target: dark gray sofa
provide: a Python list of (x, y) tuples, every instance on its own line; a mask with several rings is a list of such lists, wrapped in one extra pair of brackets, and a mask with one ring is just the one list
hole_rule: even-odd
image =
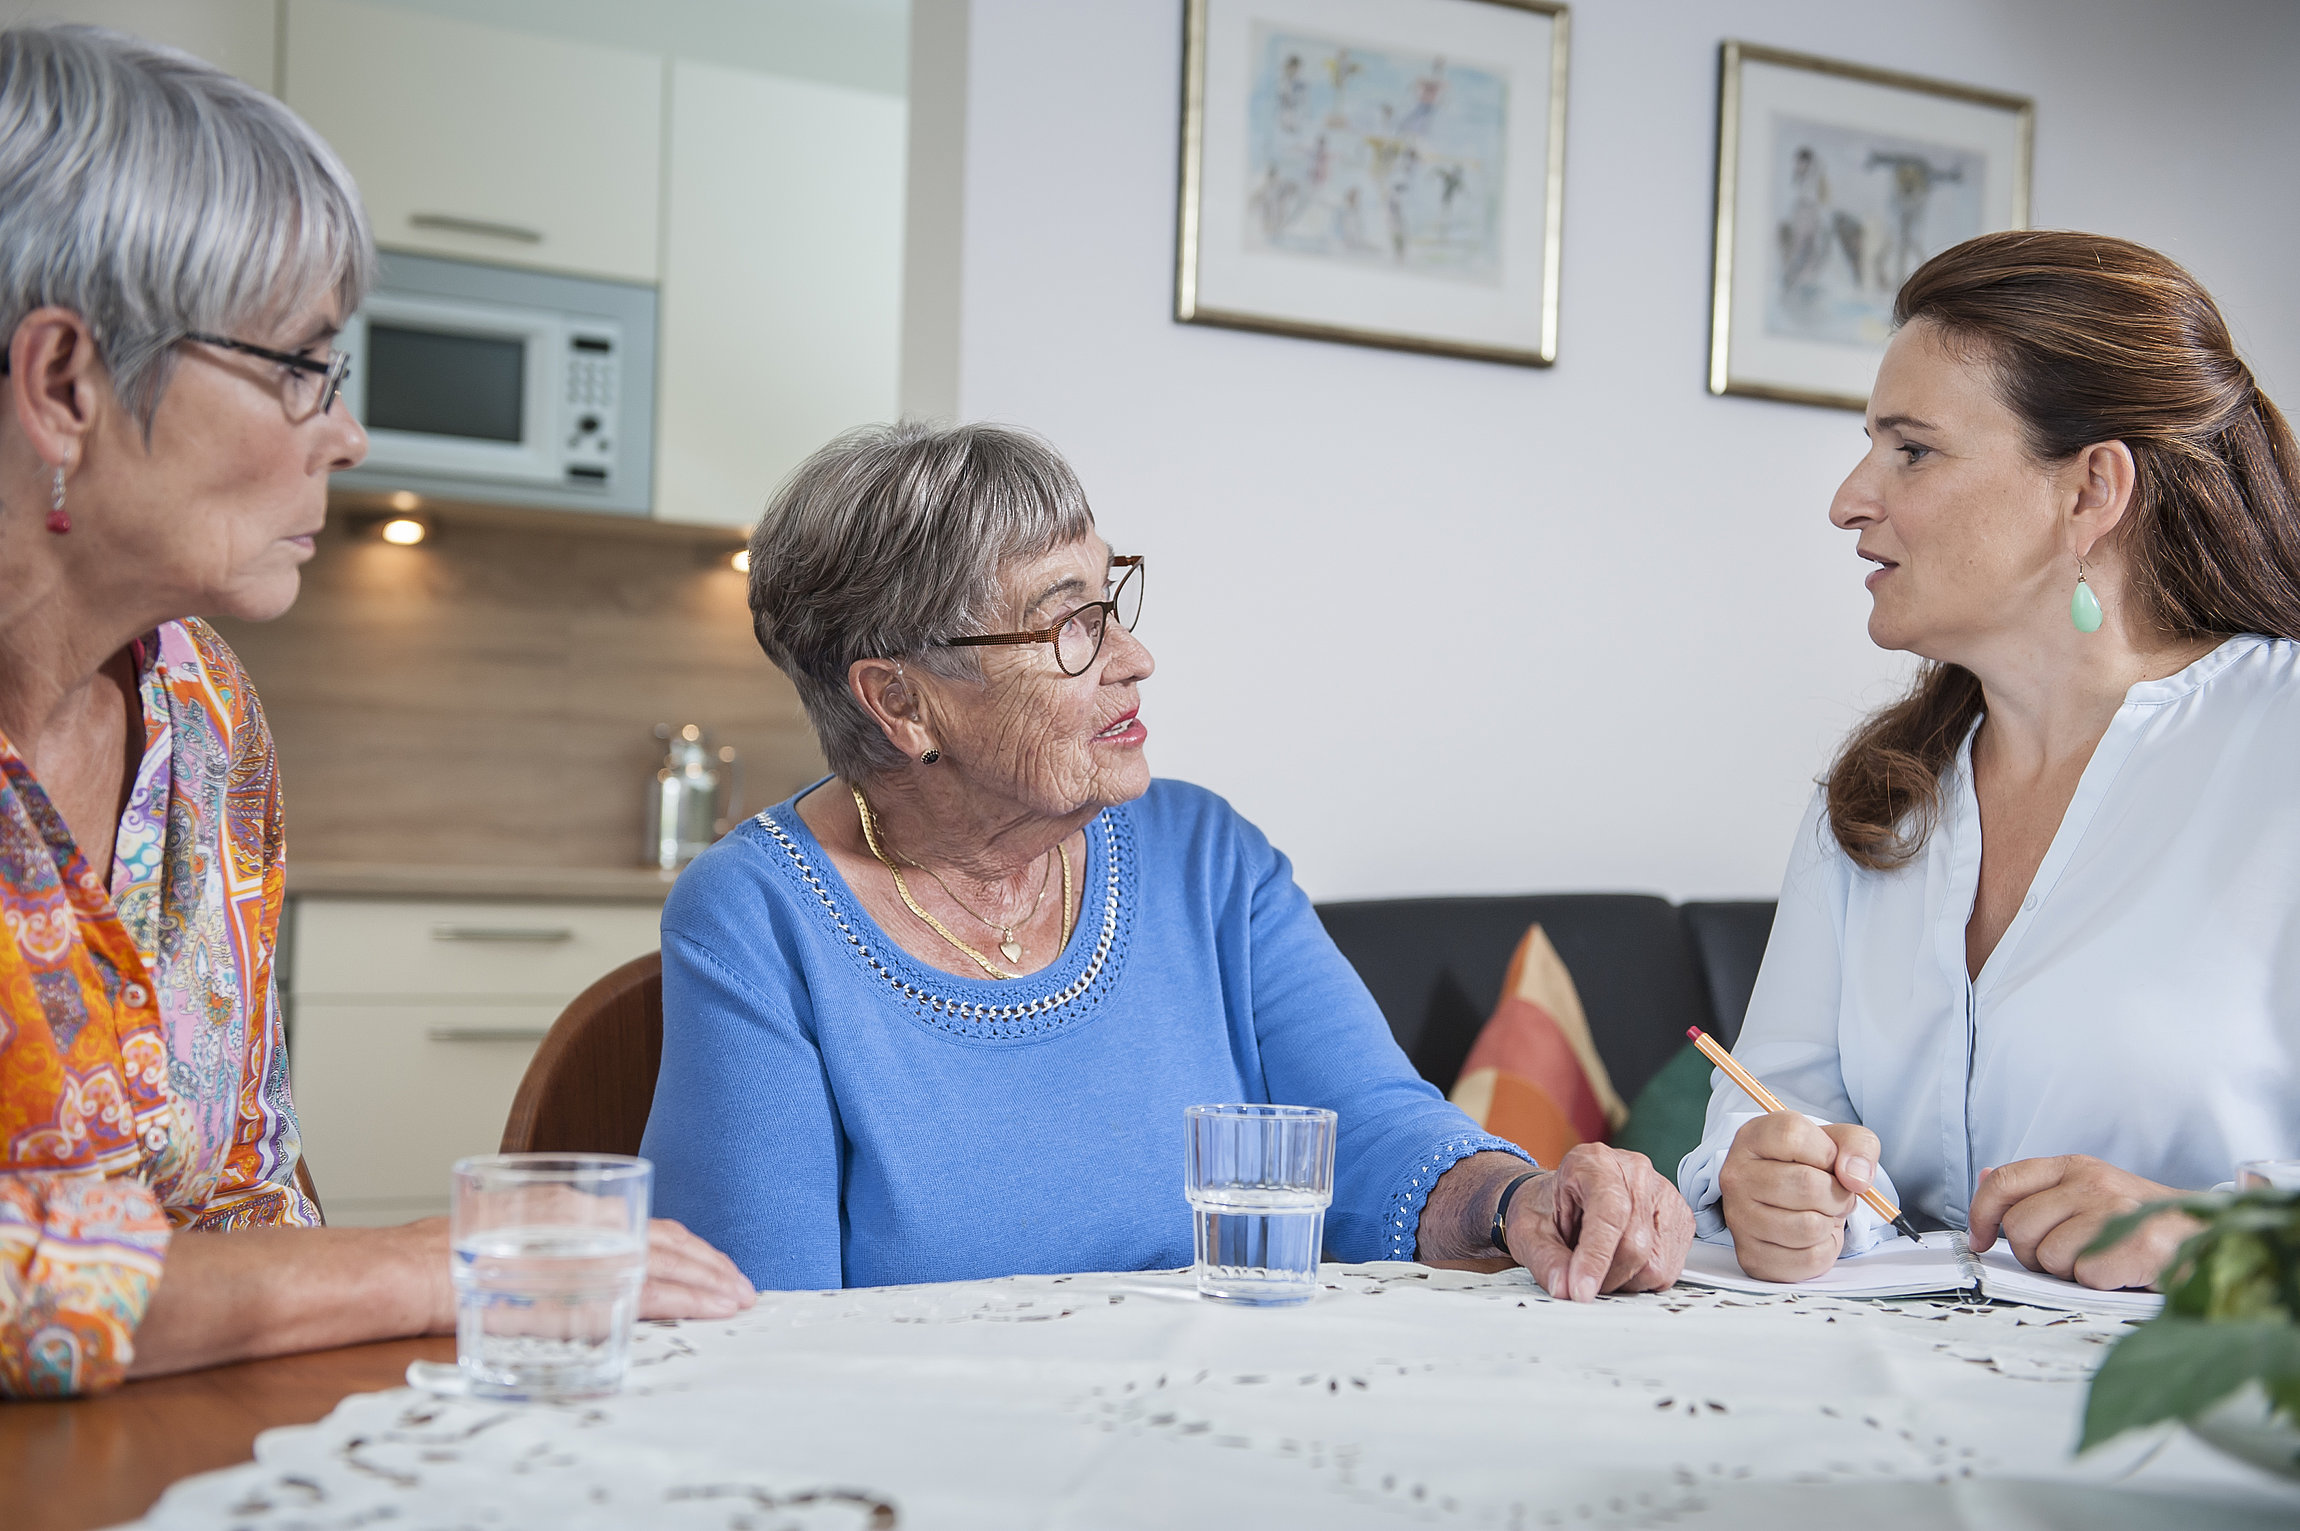
[(1539, 921), (1573, 977), (1599, 1053), (1620, 1095), (1628, 1101), (1685, 1045), (1686, 1028), (1700, 1025), (1729, 1046), (1736, 1040), (1772, 924), (1772, 901), (1671, 903), (1657, 896), (1627, 894), (1556, 894), (1389, 900), (1324, 904), (1317, 911), (1330, 935), (1361, 975), (1416, 1070), (1442, 1090), (1450, 1090), (1475, 1037), (1496, 1004), (1509, 959), (1528, 926)]

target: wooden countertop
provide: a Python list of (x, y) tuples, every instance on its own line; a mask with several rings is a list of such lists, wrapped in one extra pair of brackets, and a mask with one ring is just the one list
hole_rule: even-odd
[(389, 898), (557, 900), (661, 904), (667, 897), (676, 876), (644, 868), (428, 865), (357, 862), (299, 861), (290, 855), (286, 872), (288, 895)]
[(75, 1401), (0, 1401), (0, 1484), (6, 1484), (6, 1524), (14, 1531), (85, 1531), (139, 1518), (176, 1479), (251, 1460), (253, 1439), (264, 1429), (317, 1421), (349, 1394), (400, 1386), (411, 1360), (452, 1361), (456, 1347), (452, 1335), (385, 1342), (250, 1362), (131, 1383), (108, 1395)]

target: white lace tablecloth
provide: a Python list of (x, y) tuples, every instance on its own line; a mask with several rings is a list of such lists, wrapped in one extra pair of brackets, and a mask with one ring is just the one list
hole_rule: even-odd
[(2218, 1457), (2184, 1435), (2133, 1440), (2072, 1460), (2086, 1379), (2121, 1326), (2113, 1320), (2014, 1307), (1739, 1296), (1690, 1289), (1576, 1305), (1548, 1299), (1521, 1271), (1486, 1277), (1375, 1263), (1326, 1267), (1321, 1296), (1300, 1309), (1246, 1310), (1196, 1302), (1184, 1274), (1028, 1277), (924, 1287), (767, 1295), (740, 1320), (642, 1326), (624, 1394), (581, 1406), (500, 1405), (403, 1389), (349, 1398), (320, 1424), (265, 1433), (252, 1464), (178, 1483), (143, 1523), (155, 1527), (344, 1528), (905, 1528), (909, 1531), (1407, 1526), (1768, 1528), (2300, 1526), (2300, 1490)]

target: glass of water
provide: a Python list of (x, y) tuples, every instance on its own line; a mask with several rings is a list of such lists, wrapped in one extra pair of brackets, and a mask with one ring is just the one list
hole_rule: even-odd
[(1331, 1201), (1337, 1114), (1315, 1107), (1239, 1104), (1186, 1107), (1186, 1193), (1193, 1210), (1196, 1284), (1202, 1297), (1261, 1306), (1300, 1303), (1316, 1293), (1325, 1211)]
[(585, 1153), (530, 1153), (470, 1157), (453, 1165), (451, 1268), (457, 1303), (458, 1362), (469, 1391), (482, 1397), (557, 1399), (609, 1394), (621, 1386), (646, 1261), (652, 1165), (633, 1156)]
[(2241, 1162), (2237, 1167), (2236, 1187), (2239, 1191), (2255, 1189), (2300, 1189), (2300, 1159), (2265, 1159)]

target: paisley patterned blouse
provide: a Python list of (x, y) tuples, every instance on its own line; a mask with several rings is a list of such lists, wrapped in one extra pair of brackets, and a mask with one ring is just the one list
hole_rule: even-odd
[(145, 741), (106, 883), (86, 863), (59, 814), (12, 745), (0, 736), (0, 1395), (53, 1396), (104, 1389), (123, 1378), (173, 1230), (319, 1224), (318, 1210), (295, 1186), (299, 1147), (272, 969), (284, 881), (284, 842), (274, 746), (247, 676), (226, 644), (203, 622), (166, 623), (134, 646)]

